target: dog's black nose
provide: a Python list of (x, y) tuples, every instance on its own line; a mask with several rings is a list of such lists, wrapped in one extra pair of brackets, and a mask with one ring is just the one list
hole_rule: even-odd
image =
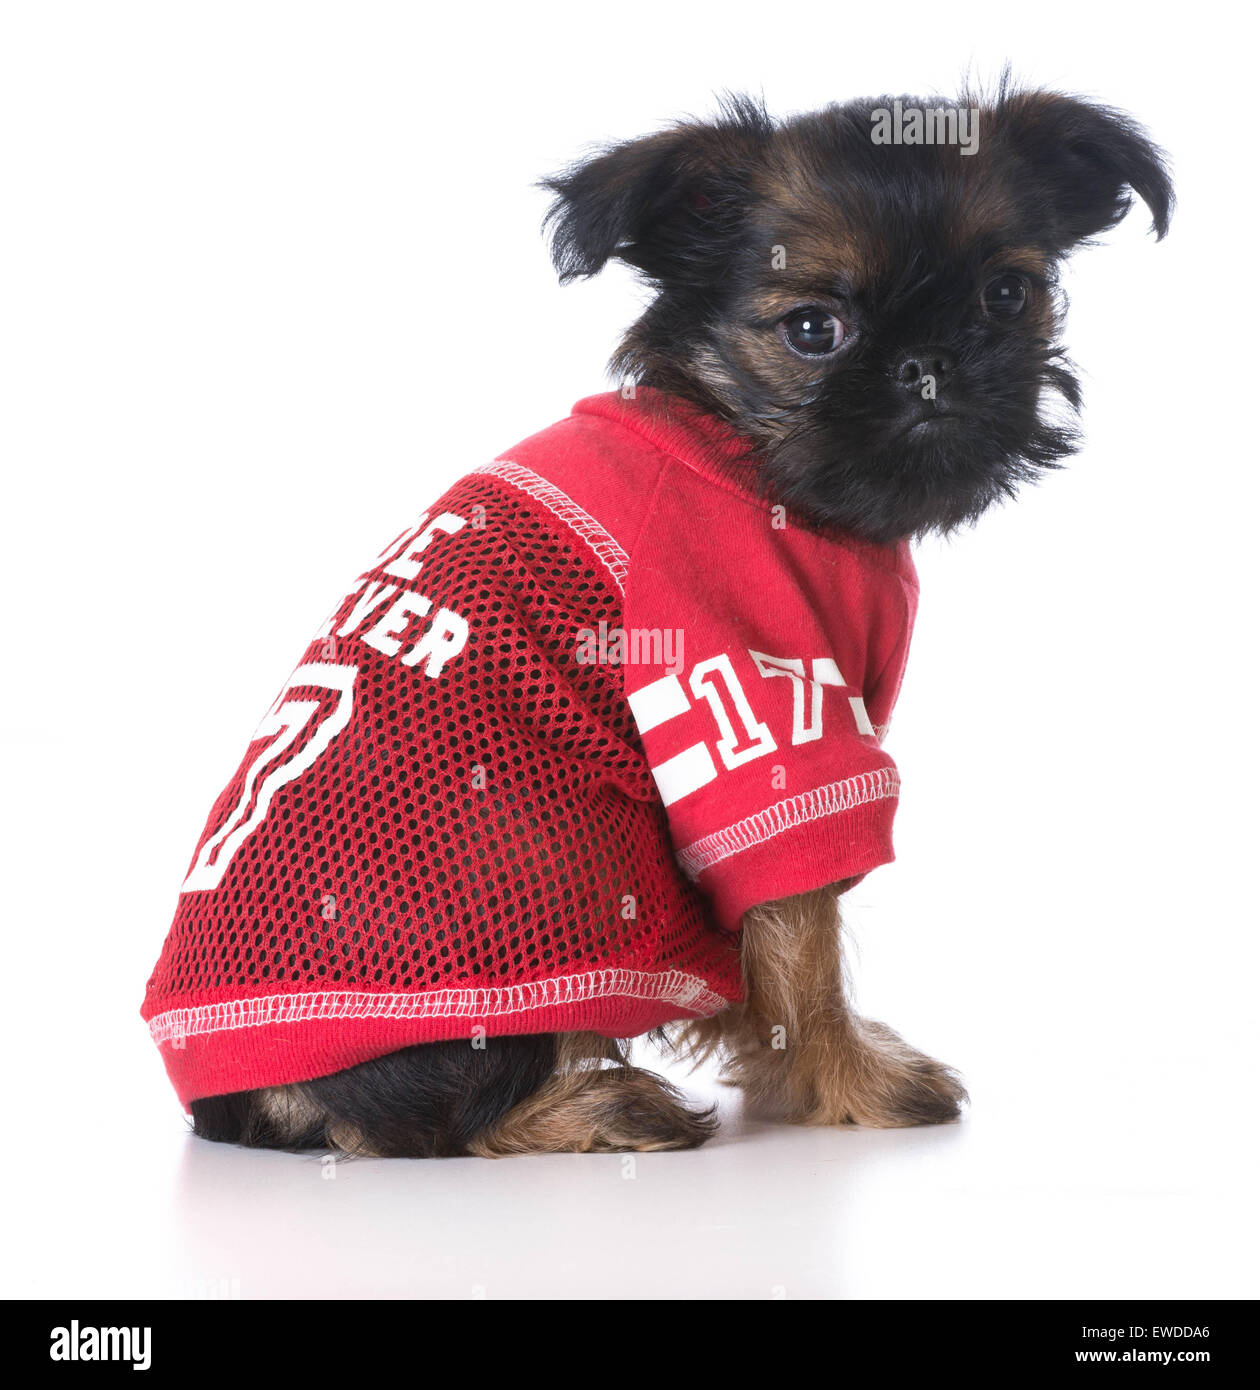
[(930, 379), (936, 392), (948, 381), (955, 369), (955, 358), (947, 351), (938, 347), (922, 347), (909, 350), (897, 360), (893, 370), (894, 380), (907, 391), (921, 394)]

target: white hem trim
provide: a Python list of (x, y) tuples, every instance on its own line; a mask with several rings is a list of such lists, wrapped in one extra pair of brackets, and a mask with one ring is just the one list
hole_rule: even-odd
[(884, 768), (877, 771), (834, 782), (775, 804), (756, 814), (703, 837), (678, 851), (677, 859), (684, 872), (695, 882), (706, 870), (734, 855), (754, 847), (798, 826), (824, 817), (841, 813), (874, 800), (898, 797), (899, 777), (894, 769)]
[(531, 470), (505, 459), (480, 466), (474, 472), (498, 477), (531, 496), (549, 510), (581, 539), (607, 569), (618, 589), (623, 593), (629, 567), (629, 556), (615, 539), (599, 522), (559, 489)]
[(504, 1016), (554, 1005), (567, 1005), (611, 997), (642, 999), (677, 1005), (699, 1016), (713, 1015), (728, 1006), (728, 999), (710, 990), (704, 980), (677, 970), (655, 973), (617, 969), (607, 969), (502, 988), (437, 990), (420, 993), (375, 993), (352, 991), (284, 994), (169, 1010), (149, 1021), (149, 1032), (157, 1045), (179, 1039), (265, 1025), (331, 1019), (362, 1019), (483, 1018)]

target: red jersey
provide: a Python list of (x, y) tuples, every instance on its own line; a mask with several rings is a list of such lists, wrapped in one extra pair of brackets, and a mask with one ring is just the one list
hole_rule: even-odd
[(309, 1079), (418, 1043), (488, 1034), (586, 1030), (627, 1038), (669, 1021), (711, 1015), (741, 997), (737, 932), (743, 912), (761, 902), (859, 876), (890, 859), (898, 773), (880, 743), (904, 670), (918, 587), (907, 547), (879, 548), (813, 529), (757, 493), (755, 467), (719, 422), (643, 388), (632, 401), (611, 393), (579, 402), (572, 415), (462, 479), (381, 553), (329, 616), (253, 736), (198, 845), (142, 1009), (181, 1100)]

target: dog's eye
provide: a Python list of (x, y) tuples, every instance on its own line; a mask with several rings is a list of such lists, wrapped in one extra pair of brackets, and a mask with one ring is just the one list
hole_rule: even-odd
[(986, 313), (993, 318), (1010, 320), (1018, 317), (1026, 306), (1028, 295), (1027, 283), (1022, 276), (1012, 273), (1004, 273), (993, 278), (986, 284), (983, 294), (983, 303)]
[(839, 349), (845, 338), (845, 326), (835, 315), (824, 309), (815, 306), (795, 311), (781, 322), (780, 328), (784, 339), (793, 351), (803, 356), (818, 357), (830, 355)]

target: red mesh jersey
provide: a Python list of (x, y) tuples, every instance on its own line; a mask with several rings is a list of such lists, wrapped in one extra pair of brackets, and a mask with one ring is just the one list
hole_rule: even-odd
[(381, 553), (308, 646), (210, 814), (142, 1010), (181, 1100), (311, 1078), (420, 1042), (486, 1034), (588, 1029), (623, 1038), (675, 1019), (713, 1014), (741, 996), (735, 930), (749, 905), (863, 873), (890, 859), (897, 772), (877, 741), (901, 682), (917, 590), (908, 554), (818, 535), (758, 498), (722, 427), (679, 404), (642, 390), (632, 403), (609, 394), (580, 403), (571, 417), (461, 480)]

